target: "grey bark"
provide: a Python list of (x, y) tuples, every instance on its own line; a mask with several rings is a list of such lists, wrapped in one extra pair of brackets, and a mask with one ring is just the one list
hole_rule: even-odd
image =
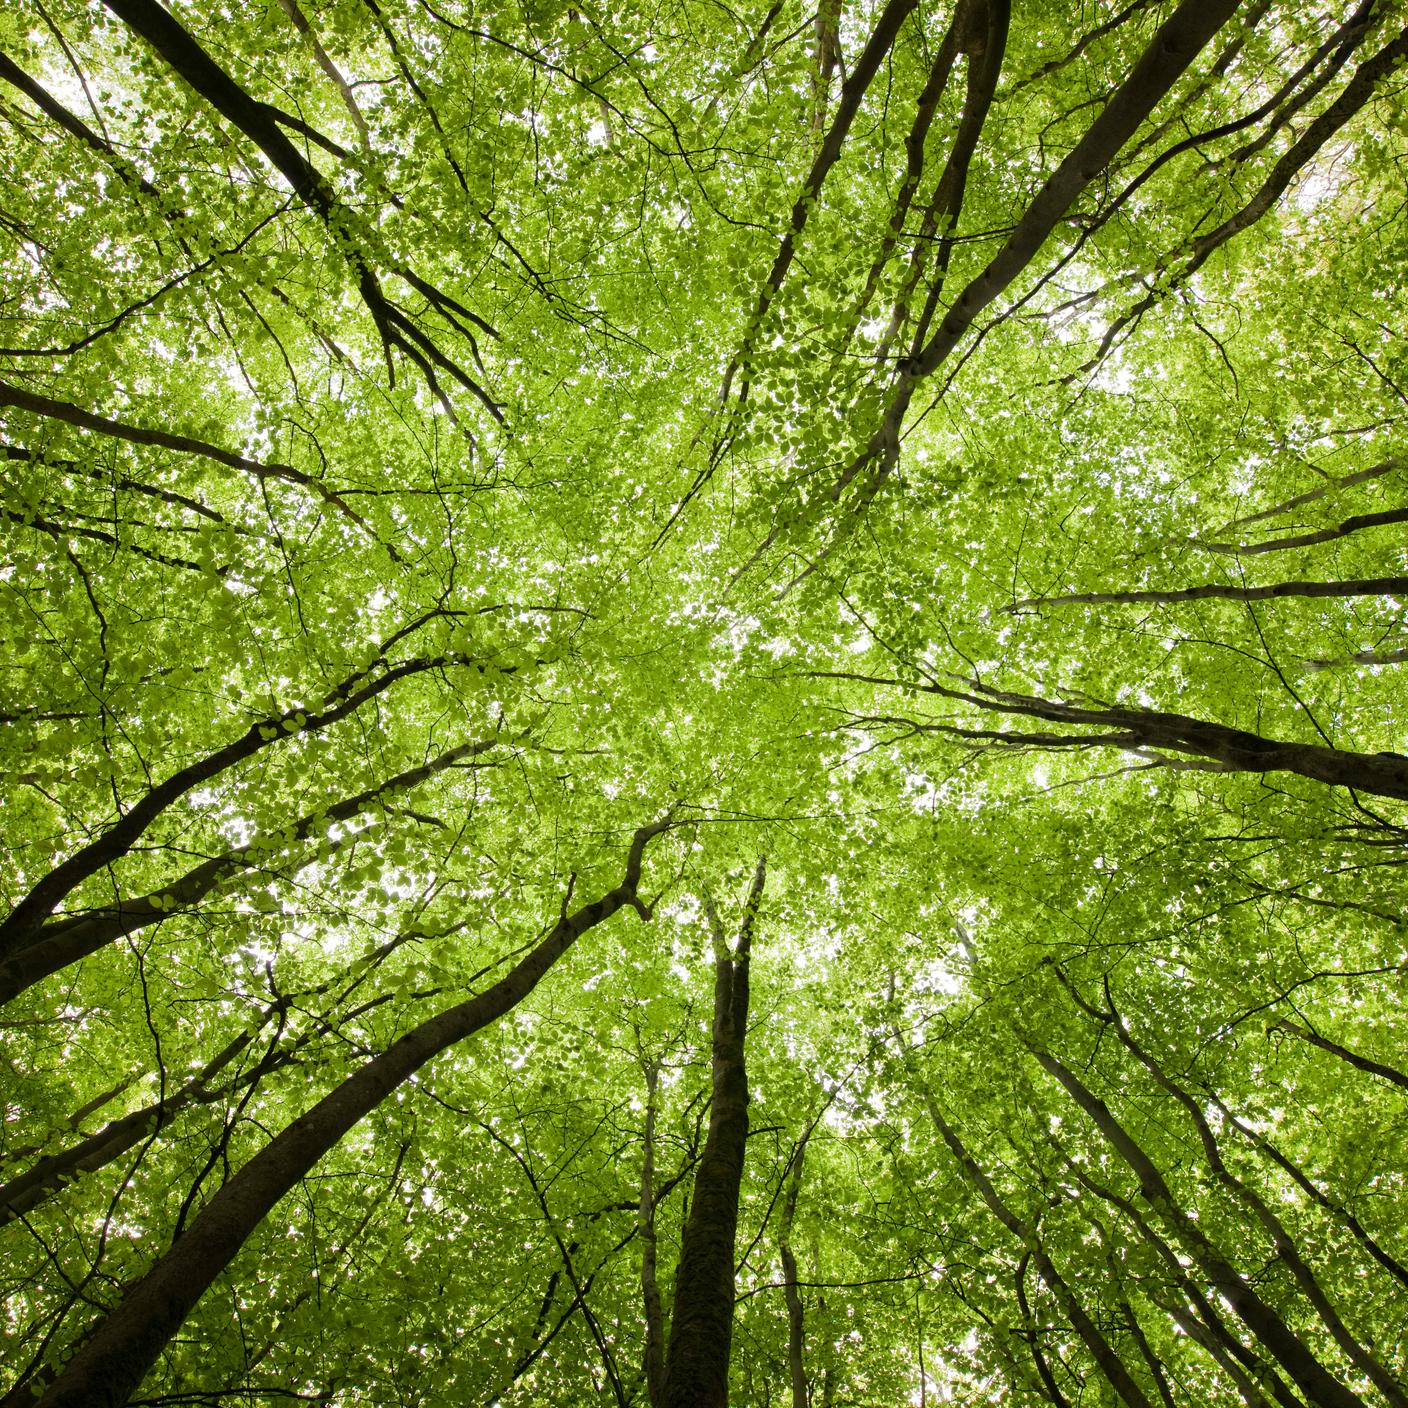
[(655, 1184), (655, 1129), (657, 1110), (658, 1062), (643, 1063), (647, 1094), (643, 1140), (644, 1148), (638, 1216), (638, 1227), (642, 1244), (641, 1287), (646, 1334), (643, 1362), (648, 1398), (652, 1408), (663, 1408), (664, 1370), (664, 1319), (657, 1272), (657, 1237), (655, 1215), (657, 1203)]
[[(0, 949), (0, 1004), (6, 1003), (44, 978), (92, 954), (116, 940), (190, 909), (222, 884), (255, 864), (248, 845), (206, 860), (148, 894), (18, 930), (7, 951)], [(306, 841), (331, 822), (349, 819), (389, 793), (414, 787), (435, 774), (490, 750), (499, 740), (491, 739), (463, 745), (352, 797), (345, 798), (294, 821), (286, 833), (290, 844)]]
[(766, 875), (765, 862), (759, 861), (745, 907), (734, 952), (730, 953), (712, 904), (707, 904), (715, 947), (715, 999), (712, 1029), (712, 1102), (704, 1151), (699, 1164), (679, 1258), (664, 1375), (665, 1408), (727, 1408), (735, 1277), (734, 1259), (739, 1197), (746, 1151), (749, 1097), (744, 1048), (749, 1001), (749, 963), (752, 933)]
[(183, 1321), (273, 1207), (370, 1111), (435, 1056), (496, 1020), (526, 997), (579, 936), (626, 906), (649, 918), (650, 910), (637, 896), (645, 847), (671, 825), (668, 818), (636, 830), (621, 883), (570, 915), (566, 908), (547, 936), (502, 979), (487, 990), (423, 1022), (357, 1070), (252, 1158), (218, 1191), (172, 1247), (101, 1323), (53, 1382), (35, 1408), (122, 1408)]
[(796, 1148), (782, 1208), (778, 1236), (779, 1251), (783, 1269), (785, 1302), (788, 1316), (788, 1364), (793, 1408), (808, 1408), (809, 1386), (805, 1362), (805, 1332), (804, 1309), (798, 1286), (798, 1266), (791, 1242), (791, 1234), (804, 1171), (806, 1153), (811, 1133), (810, 1127)]
[(1085, 1087), (1075, 1074), (1050, 1053), (1033, 1047), (1035, 1059), (1060, 1084), (1139, 1179), (1142, 1194), (1217, 1291), (1282, 1366), (1317, 1408), (1365, 1408), (1365, 1401), (1330, 1373), (1277, 1313), (1219, 1251), (1179, 1203), (1148, 1155), (1120, 1124), (1107, 1104)]
[(928, 1086), (920, 1081), (920, 1090), (935, 1128), (970, 1183), (975, 1187), (993, 1215), (1026, 1249), (1041, 1278), (1066, 1314), (1077, 1334), (1116, 1393), (1129, 1408), (1154, 1408), (1099, 1327), (1086, 1311), (1054, 1264), (1031, 1228), (1015, 1215), (944, 1116)]

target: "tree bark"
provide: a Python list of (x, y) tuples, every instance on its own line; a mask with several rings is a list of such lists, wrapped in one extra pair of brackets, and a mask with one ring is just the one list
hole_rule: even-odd
[(1232, 544), (1201, 541), (1196, 545), (1208, 551), (1240, 556), (1248, 556), (1300, 547), (1312, 546), (1340, 539), (1370, 528), (1408, 522), (1408, 507), (1369, 513), (1352, 515), (1333, 527), (1277, 538), (1254, 544)]
[(1218, 599), (1244, 603), (1293, 597), (1325, 599), (1367, 596), (1400, 595), (1408, 591), (1408, 576), (1388, 576), (1339, 582), (1296, 580), (1251, 587), (1214, 583), (1179, 589), (1076, 593), (1018, 600), (1004, 609), (1010, 613), (1051, 605), (1082, 604), (1091, 605), (1173, 604), (1190, 601)]
[(1056, 1381), (1048, 1359), (1040, 1345), (1040, 1328), (1032, 1313), (1025, 1291), (1026, 1272), (1032, 1256), (1031, 1250), (1024, 1250), (1014, 1274), (1014, 1288), (1024, 1327), (1022, 1337), (1027, 1342), (1037, 1374), (1054, 1408), (1070, 1408), (1069, 1402)]
[(739, 1199), (748, 1131), (748, 1091), (744, 1049), (749, 1000), (749, 962), (752, 932), (766, 876), (765, 861), (759, 861), (745, 906), (734, 951), (731, 955), (712, 903), (707, 903), (715, 950), (715, 999), (712, 1029), (712, 1099), (708, 1131), (681, 1246), (665, 1367), (664, 1396), (665, 1408), (727, 1408), (735, 1276), (734, 1255)]
[(1408, 30), (1403, 31), (1359, 66), (1335, 102), (1310, 123), (1282, 156), (1255, 195), (1237, 213), (1194, 243), (1191, 259), (1179, 278), (1182, 282), (1199, 269), (1213, 251), (1260, 219), (1280, 198), (1303, 167), (1371, 100), (1380, 83), (1393, 74), (1408, 57)]
[(1198, 1100), (1172, 1079), (1131, 1033), (1111, 1000), (1107, 979), (1106, 996), (1110, 1010), (1104, 1011), (1087, 1002), (1059, 968), (1055, 969), (1063, 985), (1085, 1013), (1114, 1032), (1118, 1040), (1185, 1111), (1197, 1131), (1208, 1166), (1215, 1178), (1249, 1210), (1271, 1239), (1276, 1252), (1333, 1339), (1353, 1365), (1372, 1382), (1392, 1408), (1408, 1408), (1408, 1396), (1366, 1345), (1353, 1335), (1286, 1226), (1257, 1190), (1227, 1167), (1215, 1135)]
[(646, 1340), (643, 1357), (643, 1365), (650, 1408), (663, 1408), (664, 1368), (664, 1320), (657, 1273), (657, 1240), (655, 1216), (657, 1198), (654, 1182), (655, 1132), (659, 1063), (642, 1062), (647, 1094), (643, 1139), (644, 1149), (638, 1217), (638, 1226), (642, 1245), (641, 1278), (642, 1303), (646, 1327)]
[(122, 1408), (183, 1321), (273, 1207), (370, 1111), (435, 1056), (499, 1018), (524, 999), (579, 936), (627, 905), (648, 919), (650, 911), (637, 895), (645, 846), (672, 825), (668, 818), (636, 830), (621, 882), (597, 900), (569, 915), (565, 910), (548, 935), (501, 980), (482, 993), (421, 1023), (380, 1055), (367, 1062), (273, 1140), (220, 1189), (172, 1247), (98, 1327), (45, 1393), (36, 1408)]
[[(155, 891), (81, 914), (49, 920), (17, 941), (0, 960), (0, 1005), (6, 1003), (36, 983), (125, 936), (189, 909), (235, 874), (253, 865), (248, 845), (204, 861)], [(289, 844), (305, 841), (321, 826), (357, 815), (386, 793), (413, 787), (439, 772), (489, 750), (498, 740), (491, 739), (455, 748), (421, 766), (390, 778), (380, 785), (299, 818), (286, 831)]]
[(1132, 1377), (1119, 1355), (1061, 1275), (1033, 1231), (1015, 1215), (940, 1111), (937, 1101), (925, 1083), (920, 1082), (920, 1091), (935, 1127), (969, 1182), (975, 1187), (993, 1215), (1026, 1249), (1039, 1274), (1069, 1319), (1072, 1326), (1119, 1398), (1130, 1408), (1154, 1408), (1149, 1399)]
[(1318, 1408), (1366, 1408), (1363, 1400), (1332, 1375), (1274, 1310), (1212, 1244), (1196, 1221), (1183, 1210), (1148, 1155), (1119, 1123), (1108, 1106), (1081, 1083), (1077, 1076), (1051, 1054), (1033, 1047), (1034, 1058), (1062, 1086), (1139, 1179), (1142, 1194), (1218, 1292)]
[(1130, 73), (1083, 136), (1035, 196), (1005, 244), (982, 273), (962, 293), (917, 360), (916, 377), (930, 375), (952, 351), (975, 319), (1030, 263), (1067, 209), (1114, 157), (1237, 9), (1240, 0), (1184, 0), (1158, 31)]
[(1066, 212), (1115, 157), (1215, 35), (1234, 16), (1241, 0), (1184, 0), (1161, 27), (1095, 120), (1040, 188), (993, 259), (958, 295), (940, 324), (919, 353), (901, 365), (898, 383), (880, 424), (857, 459), (843, 470), (840, 480), (849, 484), (867, 464), (878, 466), (867, 482), (867, 493), (875, 493), (897, 463), (901, 427), (917, 387), (946, 361), (979, 317), (1031, 264)]
[(350, 85), (322, 44), (318, 36), (295, 0), (278, 0), (279, 6), (308, 44), (319, 67), (335, 86), (353, 123), (364, 151), (370, 153), (371, 145), (367, 126)]
[(806, 1152), (811, 1132), (810, 1127), (796, 1148), (783, 1204), (778, 1236), (778, 1242), (784, 1280), (784, 1294), (789, 1324), (788, 1347), (789, 1375), (793, 1408), (808, 1408), (809, 1388), (805, 1365), (805, 1334), (804, 1309), (798, 1286), (798, 1266), (791, 1242), (791, 1233), (804, 1170)]
[(87, 411), (71, 403), (47, 397), (7, 382), (0, 381), (0, 406), (11, 406), (42, 418), (55, 420), (130, 443), (166, 449), (176, 453), (198, 456), (249, 474), (259, 482), (276, 479), (302, 486), (355, 522), (365, 531), (370, 532), (365, 520), (319, 480), (285, 463), (257, 461), (190, 436), (133, 425)]
[(1276, 1025), (1276, 1030), (1293, 1036), (1348, 1063), (1357, 1069), (1376, 1076), (1403, 1089), (1408, 1090), (1408, 1074), (1384, 1063), (1357, 1053), (1342, 1045), (1324, 1037), (1306, 1027), (1283, 1020)]
[(1093, 1180), (1087, 1168), (1064, 1155), (1067, 1168), (1076, 1182), (1123, 1213), (1130, 1224), (1166, 1265), (1172, 1278), (1171, 1303), (1167, 1304), (1150, 1293), (1153, 1300), (1230, 1374), (1250, 1408), (1268, 1408), (1263, 1388), (1284, 1408), (1306, 1408), (1304, 1404), (1271, 1367), (1228, 1329), (1217, 1309), (1191, 1273), (1197, 1266), (1163, 1239), (1132, 1202)]
[[(477, 398), (495, 420), (503, 423), (502, 409), (472, 377), (439, 349), (433, 340), (384, 292), (376, 272), (363, 249), (353, 241), (356, 213), (340, 202), (315, 166), (301, 154), (282, 129), (292, 120), (248, 93), (220, 66), (190, 32), (156, 0), (104, 0), (110, 10), (147, 44), (196, 94), (257, 145), (301, 201), (317, 214), (356, 276), (359, 294), (372, 318), (387, 354), (389, 375), (394, 377), (389, 351), (396, 347), (420, 369), (433, 391), (438, 391), (434, 373), (436, 366), (450, 375)], [(486, 321), (406, 268), (394, 271), (425, 296), (448, 321), (473, 342), (464, 321), (494, 336), (494, 330)], [(328, 140), (308, 129), (301, 129), (324, 145)]]
[(1100, 737), (1013, 734), (967, 729), (957, 725), (922, 723), (913, 725), (923, 730), (1020, 746), (1112, 746), (1143, 754), (1154, 752), (1183, 754), (1210, 760), (1216, 771), (1266, 773), (1290, 772), (1315, 781), (1375, 795), (1408, 801), (1408, 756), (1390, 752), (1367, 754), (1320, 745), (1279, 740), (1194, 717), (1150, 709), (1078, 705), (1000, 690), (974, 682), (969, 692), (935, 684), (917, 686), (919, 690), (995, 712), (1072, 725), (1108, 728), (1118, 732)]
[[(281, 1049), (276, 1046), (277, 1032), (265, 1054), (252, 1066), (235, 1074), (222, 1085), (212, 1085), (212, 1080), (241, 1055), (270, 1020), (281, 1020), (294, 999), (301, 1004), (333, 985), (327, 982), (292, 999), (282, 998), (263, 1009), (257, 1024), (236, 1036), (202, 1068), (165, 1097), (118, 1118), (64, 1150), (41, 1159), (0, 1187), (0, 1226), (35, 1207), (80, 1178), (103, 1169), (141, 1141), (155, 1137), (189, 1107), (216, 1103), (301, 1060), (299, 1053), (308, 1043), (336, 1029), (332, 1021), (324, 1017)], [(396, 993), (383, 993), (358, 1005), (339, 1020), (347, 1021), (393, 1000)], [(404, 934), (388, 941), (367, 958), (374, 963), (404, 942)], [(76, 1129), (86, 1110), (70, 1118), (70, 1127)], [(99, 1109), (106, 1100), (89, 1103)], [(135, 1082), (136, 1077), (124, 1083), (122, 1090)]]
[(1296, 509), (1324, 499), (1347, 488), (1382, 477), (1403, 468), (1405, 463), (1403, 458), (1394, 456), (1369, 468), (1336, 478), (1331, 478), (1324, 484), (1265, 509), (1231, 520), (1216, 530), (1220, 534), (1227, 534), (1265, 520), (1292, 512)]
[(1228, 1123), (1250, 1142), (1257, 1151), (1284, 1171), (1307, 1198), (1352, 1234), (1374, 1260), (1408, 1290), (1408, 1267), (1383, 1248), (1366, 1229), (1350, 1209), (1331, 1198), (1295, 1163), (1264, 1135), (1242, 1120), (1230, 1106), (1215, 1092), (1203, 1087), (1202, 1092), (1221, 1113)]
[[(346, 718), (401, 679), (457, 663), (451, 656), (407, 660), (385, 669), (380, 676), (365, 682), (366, 671), (357, 671), (326, 697), (322, 710), (288, 710), (256, 721), (238, 738), (178, 770), (142, 795), (118, 820), (38, 880), (0, 925), (0, 954), (13, 952), (44, 936), (42, 925), (59, 903), (85, 880), (105, 870), (126, 855), (157, 819), (177, 801), (261, 751), (298, 735), (317, 733)], [(491, 744), (477, 745), (482, 752)]]
[[(154, 1135), (190, 1106), (214, 1102), (236, 1089), (254, 1082), (274, 1067), (264, 1060), (223, 1087), (210, 1088), (210, 1081), (252, 1042), (259, 1029), (242, 1031), (198, 1072), (167, 1097), (118, 1118), (64, 1150), (42, 1158), (0, 1187), (0, 1227), (35, 1208), (63, 1187), (106, 1166), (148, 1136)], [(261, 1027), (273, 1013), (265, 1012)]]

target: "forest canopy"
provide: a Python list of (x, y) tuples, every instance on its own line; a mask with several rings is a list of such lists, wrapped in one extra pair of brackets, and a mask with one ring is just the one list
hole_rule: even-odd
[(1394, 0), (1159, 0), (1053, 5), (992, 0), (572, 0), (29, 1), (0, 9), (0, 1276), (6, 1332), (0, 1405), (737, 1408), (1011, 1404), (1019, 1408), (1408, 1408), (1408, 945), (1403, 924), (1408, 834), (1408, 12)]

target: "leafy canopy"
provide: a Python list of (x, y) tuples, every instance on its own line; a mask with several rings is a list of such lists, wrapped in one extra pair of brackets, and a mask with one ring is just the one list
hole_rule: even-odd
[(505, 1014), (392, 1088), (261, 1220), (158, 1356), (134, 1402), (368, 1404), (645, 1402), (654, 1259), (665, 1307), (709, 1116), (711, 903), (733, 923), (764, 854), (746, 1048), (753, 1109), (739, 1204), (732, 1403), (1406, 1403), (1403, 845), (1408, 240), (1402, 6), (1141, 0), (1124, 7), (938, 3), (498, 5), (420, 0), (281, 0), (244, 7), (52, 0), (0, 14), (0, 640), (3, 1281), (15, 1402), (37, 1402), (73, 1353), (260, 1150), (409, 1031), (483, 992), (622, 878), (633, 835), (658, 820), (638, 887)]

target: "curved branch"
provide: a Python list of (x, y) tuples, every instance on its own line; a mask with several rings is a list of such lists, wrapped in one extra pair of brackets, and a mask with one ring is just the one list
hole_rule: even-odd
[(37, 881), (0, 925), (0, 954), (12, 953), (40, 937), (40, 928), (59, 903), (85, 880), (107, 868), (128, 853), (158, 817), (187, 794), (262, 751), (295, 736), (319, 732), (344, 719), (402, 679), (455, 664), (473, 665), (466, 656), (417, 657), (391, 667), (358, 688), (353, 685), (368, 672), (360, 669), (327, 694), (322, 711), (289, 710), (256, 721), (239, 737), (170, 775), (166, 780), (147, 791), (120, 819)]
[(7, 406), (135, 444), (162, 448), (178, 453), (199, 456), (250, 474), (258, 480), (277, 479), (296, 484), (309, 490), (375, 537), (365, 519), (317, 479), (285, 463), (257, 461), (193, 437), (137, 426), (98, 415), (67, 402), (47, 397), (0, 380), (0, 407)]
[[(157, 890), (79, 915), (50, 920), (31, 930), (26, 940), (0, 960), (0, 1004), (6, 1003), (34, 984), (123, 937), (190, 909), (235, 874), (257, 867), (258, 841), (206, 860)], [(460, 746), (365, 791), (303, 816), (282, 833), (283, 844), (299, 844), (330, 823), (352, 819), (392, 791), (406, 790), (451, 767), (470, 765), (466, 761), (494, 747), (497, 738)]]
[(1408, 592), (1408, 576), (1388, 576), (1336, 582), (1312, 581), (1291, 581), (1251, 587), (1215, 583), (1180, 589), (1112, 592), (1072, 593), (1018, 600), (1002, 609), (1010, 614), (1043, 606), (1075, 604), (1100, 605), (1169, 604), (1199, 600), (1226, 600), (1238, 602), (1252, 602), (1293, 597), (1326, 599), (1367, 596), (1399, 595)]
[(527, 997), (578, 937), (626, 906), (649, 915), (637, 892), (646, 845), (672, 825), (669, 816), (635, 832), (622, 881), (595, 901), (559, 918), (547, 936), (503, 978), (483, 992), (419, 1024), (380, 1055), (372, 1058), (284, 1130), (221, 1187), (178, 1240), (99, 1325), (42, 1396), (35, 1408), (89, 1408), (98, 1402), (117, 1408), (126, 1402), (209, 1286), (227, 1267), (273, 1207), (368, 1114), (431, 1059), (497, 1020)]

